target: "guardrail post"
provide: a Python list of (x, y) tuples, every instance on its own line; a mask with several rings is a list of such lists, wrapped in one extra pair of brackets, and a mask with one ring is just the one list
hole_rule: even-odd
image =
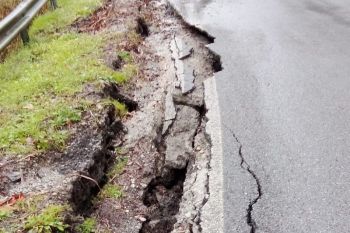
[(30, 39), (29, 37), (28, 30), (26, 27), (25, 29), (20, 32), (20, 35), (24, 45), (28, 44)]
[(51, 5), (50, 3), (51, 7), (52, 10), (53, 8), (53, 10), (57, 8), (58, 7), (57, 2), (57, 0), (50, 0)]

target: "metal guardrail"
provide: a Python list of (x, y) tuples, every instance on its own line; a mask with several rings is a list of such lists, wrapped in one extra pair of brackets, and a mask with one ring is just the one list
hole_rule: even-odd
[[(20, 34), (24, 44), (29, 43), (28, 27), (31, 22), (35, 16), (45, 4), (48, 0), (24, 0), (7, 16), (2, 20), (0, 22), (0, 51), (6, 48), (15, 37)], [(50, 0), (51, 5), (52, 9), (57, 8), (57, 0)]]

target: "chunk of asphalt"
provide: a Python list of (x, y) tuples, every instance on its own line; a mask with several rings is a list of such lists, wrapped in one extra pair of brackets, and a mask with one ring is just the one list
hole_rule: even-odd
[(172, 124), (176, 117), (176, 111), (173, 99), (173, 93), (172, 88), (168, 88), (168, 91), (166, 96), (165, 105), (165, 112), (164, 123), (163, 127), (162, 134), (165, 134), (168, 130), (171, 124)]
[(188, 44), (184, 42), (181, 38), (174, 36), (174, 40), (178, 51), (178, 59), (182, 60), (187, 58), (192, 54), (193, 50), (193, 48), (189, 46), (188, 45)]
[(188, 65), (184, 65), (184, 73), (180, 76), (181, 84), (181, 89), (183, 94), (186, 94), (190, 92), (194, 89), (194, 72), (193, 68), (189, 67)]
[(192, 49), (194, 48), (188, 47), (187, 48), (181, 51), (180, 54), (179, 59), (182, 60), (183, 60), (191, 56), (194, 50)]
[(191, 95), (184, 95), (181, 93), (177, 93), (173, 95), (173, 99), (175, 103), (175, 104), (182, 105), (186, 105), (188, 106), (200, 108), (204, 104), (203, 97), (202, 93), (194, 91), (194, 92), (191, 93)]
[(165, 141), (167, 146), (165, 153), (165, 166), (174, 168), (179, 169), (185, 168), (190, 156), (193, 152), (192, 144), (193, 136), (195, 135), (200, 119), (200, 115), (198, 111), (191, 107), (185, 106), (180, 106), (176, 116), (176, 120), (171, 128), (168, 136)]
[(173, 99), (173, 92), (169, 89), (166, 96), (165, 109), (165, 121), (174, 120), (176, 117), (176, 111)]
[(170, 48), (172, 52), (172, 58), (173, 58), (176, 71), (177, 82), (175, 82), (175, 87), (180, 87), (183, 94), (186, 94), (190, 92), (194, 89), (194, 81), (193, 68), (189, 67), (189, 66), (184, 64), (183, 60), (189, 56), (190, 56), (194, 49), (190, 47), (185, 44), (181, 38), (174, 36), (174, 38), (171, 42), (170, 44)]

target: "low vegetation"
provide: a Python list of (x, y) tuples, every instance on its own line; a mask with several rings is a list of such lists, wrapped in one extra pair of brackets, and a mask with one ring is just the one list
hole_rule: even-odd
[(95, 219), (93, 218), (86, 218), (83, 223), (78, 226), (76, 230), (78, 231), (76, 232), (83, 233), (92, 233), (96, 232), (96, 226), (97, 224)]
[(109, 183), (105, 185), (99, 194), (98, 198), (100, 199), (113, 198), (120, 198), (124, 195), (123, 194), (121, 187), (117, 185)]
[[(110, 171), (108, 172), (107, 177), (110, 179), (108, 180), (112, 180), (118, 177), (124, 170), (125, 166), (126, 166), (128, 161), (127, 157), (119, 157), (117, 161)], [(118, 150), (117, 151), (118, 153)]]
[(0, 210), (0, 223), (3, 219), (4, 220), (9, 217), (10, 217), (11, 213), (12, 215), (12, 210), (9, 208), (3, 208), (1, 209)]
[[(126, 63), (121, 70), (117, 72), (107, 67), (101, 60), (102, 48), (104, 43), (112, 38), (118, 40), (118, 35), (99, 34), (95, 35), (79, 34), (72, 31), (64, 31), (63, 27), (73, 22), (77, 18), (85, 16), (101, 4), (101, 0), (80, 0), (74, 1), (62, 0), (58, 1), (60, 8), (39, 17), (34, 21), (30, 31), (32, 40), (29, 46), (23, 47), (6, 59), (4, 63), (0, 65), (0, 155), (24, 155), (54, 149), (58, 150), (64, 147), (66, 141), (69, 136), (69, 129), (72, 124), (80, 121), (82, 113), (91, 103), (79, 96), (87, 82), (98, 85), (100, 80), (112, 80), (120, 83), (124, 82), (137, 72), (130, 56), (126, 51), (120, 53)], [(122, 104), (113, 101), (122, 116), (128, 111)]]
[(57, 205), (50, 205), (39, 214), (38, 215), (30, 216), (26, 220), (24, 229), (27, 231), (35, 233), (45, 233), (60, 232), (64, 232), (68, 225), (64, 224), (63, 214), (66, 208), (65, 206)]
[(44, 34), (44, 38), (41, 39), (45, 39), (51, 34), (56, 34), (58, 30), (64, 28), (78, 18), (87, 16), (94, 11), (98, 5), (99, 7), (102, 3), (102, 0), (58, 0), (59, 8), (53, 11), (50, 11), (39, 17), (34, 21), (30, 29), (30, 34), (35, 35)]

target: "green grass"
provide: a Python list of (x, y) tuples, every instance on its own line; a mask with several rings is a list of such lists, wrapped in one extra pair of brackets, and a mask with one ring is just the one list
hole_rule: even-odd
[(117, 185), (113, 184), (106, 184), (101, 191), (98, 196), (99, 199), (112, 198), (120, 198), (124, 195), (123, 194), (121, 187)]
[(1, 79), (0, 88), (0, 148), (7, 152), (26, 154), (34, 150), (58, 149), (62, 147), (67, 136), (65, 125), (79, 121), (82, 108), (81, 101), (75, 94), (82, 91), (84, 83), (89, 82), (114, 75), (112, 71), (96, 59), (99, 55), (102, 39), (95, 36), (68, 34), (44, 43), (35, 43), (28, 47), (22, 49), (13, 56), (6, 60), (4, 64), (0, 65), (0, 75)]
[[(75, 18), (86, 15), (100, 4), (100, 0), (63, 0), (58, 1), (60, 8), (37, 18), (31, 27), (32, 41), (29, 45), (20, 49), (6, 59), (4, 63), (0, 65), (0, 155), (21, 155), (55, 149), (59, 150), (63, 148), (68, 137), (70, 125), (81, 120), (81, 114), (88, 105), (86, 100), (80, 98), (78, 93), (82, 92), (85, 83), (97, 83), (101, 80), (111, 80), (122, 83), (137, 73), (137, 68), (131, 64), (125, 65), (122, 71), (116, 72), (107, 67), (99, 58), (102, 57), (102, 47), (111, 36), (101, 34), (95, 35), (78, 34), (74, 32), (60, 32), (60, 29), (72, 22)], [(126, 107), (118, 103), (114, 103), (122, 114), (126, 114)], [(124, 54), (126, 60), (130, 55)], [(54, 36), (50, 33), (57, 32)]]
[(53, 11), (48, 12), (44, 15), (37, 18), (34, 22), (30, 29), (30, 34), (34, 34), (42, 33), (46, 34), (51, 33), (55, 33), (59, 29), (61, 29), (71, 23), (76, 19), (80, 17), (84, 17), (88, 15), (93, 12), (96, 7), (102, 4), (102, 0), (58, 0), (59, 8)]
[(126, 51), (121, 51), (117, 53), (120, 58), (125, 62), (129, 63), (133, 61), (133, 59), (130, 53)]
[(96, 232), (96, 226), (97, 224), (95, 219), (93, 218), (86, 218), (83, 223), (78, 226), (77, 228), (77, 232), (82, 233), (92, 233)]
[(121, 174), (124, 170), (124, 169), (128, 162), (128, 158), (126, 157), (120, 157), (122, 158), (118, 158), (118, 160), (114, 165), (110, 171), (109, 171), (107, 175), (109, 179), (111, 179)]
[(0, 209), (0, 222), (3, 220), (7, 219), (12, 213), (13, 212), (9, 209), (2, 208), (4, 209)]
[(121, 118), (122, 118), (128, 113), (128, 109), (127, 109), (126, 105), (116, 100), (110, 98), (103, 101), (104, 106), (113, 105), (114, 105), (115, 108), (117, 112), (117, 115)]
[(111, 179), (114, 179), (120, 175), (124, 170), (125, 166), (126, 166), (128, 161), (127, 157), (120, 157), (109, 172), (108, 172), (107, 176), (110, 181), (110, 182), (105, 185), (99, 194), (97, 198), (97, 200), (102, 200), (108, 198), (122, 198), (123, 196), (123, 192), (120, 186), (113, 184), (113, 180)]
[(25, 223), (25, 225), (24, 229), (30, 232), (41, 233), (61, 232), (65, 232), (65, 230), (68, 226), (67, 225), (63, 223), (64, 219), (62, 215), (66, 209), (66, 207), (59, 205), (50, 205), (45, 209), (38, 215), (29, 216)]

